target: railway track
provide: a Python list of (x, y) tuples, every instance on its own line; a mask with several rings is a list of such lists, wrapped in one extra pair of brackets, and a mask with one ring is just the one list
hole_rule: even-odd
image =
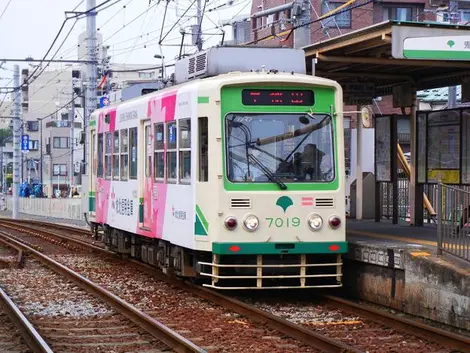
[[(53, 352), (34, 327), (27, 319), (4, 290), (0, 287), (0, 352), (49, 353)], [(23, 252), (19, 248), (13, 247), (13, 248), (0, 241), (0, 252), (1, 268), (19, 268), (23, 263)]]
[(56, 352), (68, 351), (89, 352), (100, 352), (104, 351), (123, 352), (135, 351), (152, 353), (173, 351), (178, 352), (205, 352), (205, 351), (166, 326), (155, 320), (98, 285), (34, 249), (12, 238), (4, 232), (0, 232), (0, 238), (32, 255), (35, 259), (28, 259), (23, 269), (2, 269), (1, 283), (15, 298), (37, 329)]
[[(128, 298), (135, 298), (140, 294), (146, 296), (150, 288), (141, 287), (141, 281), (145, 282), (145, 278), (136, 280), (135, 287), (140, 287), (140, 291), (125, 285), (123, 278), (116, 278), (116, 273), (123, 271), (129, 271), (130, 263), (139, 271), (144, 271), (153, 277), (219, 305), (240, 315), (232, 320), (232, 324), (243, 326), (251, 326), (255, 323), (260, 323), (266, 327), (277, 332), (273, 335), (262, 337), (268, 340), (280, 340), (280, 335), (286, 335), (325, 352), (396, 352), (397, 347), (405, 340), (408, 344), (399, 352), (414, 351), (451, 352), (451, 347), (459, 349), (463, 352), (467, 352), (470, 345), (470, 341), (464, 337), (454, 335), (427, 325), (423, 325), (413, 321), (385, 315), (381, 311), (373, 312), (356, 307), (350, 302), (331, 297), (324, 297), (324, 305), (328, 305), (328, 310), (335, 309), (343, 319), (352, 313), (355, 319), (345, 320), (343, 325), (333, 324), (331, 318), (325, 317), (323, 323), (317, 315), (316, 324), (310, 324), (296, 320), (289, 316), (266, 307), (261, 310), (253, 306), (217, 293), (159, 273), (149, 266), (133, 261), (126, 261), (124, 267), (122, 261), (114, 257), (113, 260), (102, 258), (91, 267), (110, 267), (109, 261), (112, 262), (113, 275), (106, 274), (113, 279), (107, 282), (111, 290), (121, 291), (119, 295)], [(91, 268), (82, 267), (85, 259), (61, 258), (68, 266), (81, 268), (81, 272), (91, 277), (96, 276)], [(159, 305), (150, 300), (145, 306), (145, 311), (163, 318), (164, 309), (169, 303)], [(297, 344), (288, 343), (276, 345), (277, 351), (284, 346), (288, 352), (305, 351)], [(182, 298), (182, 305), (194, 305), (194, 302), (189, 303)], [(240, 336), (240, 340), (250, 339), (250, 336)], [(379, 337), (374, 343), (370, 344), (372, 337)], [(134, 276), (130, 272), (125, 272), (124, 276)], [(378, 347), (376, 342), (385, 342)], [(210, 346), (217, 351), (218, 346)], [(191, 326), (182, 329), (188, 331)], [(387, 343), (383, 337), (389, 338)], [(98, 276), (103, 281), (102, 274)], [(194, 315), (199, 317), (198, 312)], [(361, 313), (356, 312), (361, 309)]]

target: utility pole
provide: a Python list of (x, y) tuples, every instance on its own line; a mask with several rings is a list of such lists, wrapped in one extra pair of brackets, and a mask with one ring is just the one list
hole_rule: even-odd
[(2, 191), (2, 192), (6, 194), (6, 191), (3, 185), (4, 185), (3, 181), (5, 176), (4, 177), (3, 164), (3, 148), (4, 142), (2, 139), (0, 146), (0, 176), (1, 174), (0, 180)]
[(20, 80), (20, 70), (19, 65), (14, 65), (14, 72), (13, 77), (15, 90), (14, 91), (14, 98), (13, 141), (13, 176), (12, 199), (13, 199), (12, 216), (13, 219), (18, 219), (19, 213), (19, 192), (20, 176), (19, 172), (21, 156), (20, 145), (21, 135), (20, 137), (21, 116), (20, 118), (21, 110), (21, 103)]
[(196, 44), (198, 51), (202, 51), (202, 44), (203, 46), (202, 39), (202, 25), (203, 15), (202, 11), (201, 0), (197, 0), (197, 33)]
[[(448, 87), (448, 108), (453, 110), (456, 106), (456, 98), (457, 93), (456, 91), (457, 87), (455, 86), (452, 86)], [(458, 7), (458, 1), (455, 1), (451, 0), (449, 3), (449, 12), (450, 22), (453, 23), (458, 22), (454, 19), (459, 16), (453, 16), (459, 14)]]
[(73, 165), (74, 157), (73, 159), (74, 147), (74, 135), (75, 113), (75, 100), (74, 95), (75, 97), (74, 86), (74, 81), (72, 78), (72, 94), (73, 98), (71, 104), (71, 110), (69, 114), (70, 128), (70, 183), (70, 197), (72, 197), (72, 193), (73, 193), (72, 189), (74, 184), (74, 169)]
[(43, 136), (43, 132), (42, 123), (44, 118), (39, 118), (41, 119), (38, 119), (40, 126), (40, 148), (39, 146), (40, 154), (40, 178), (41, 188), (40, 197), (44, 197), (44, 192), (43, 173), (44, 166), (43, 159)]
[[(97, 107), (97, 98), (96, 94), (97, 84), (97, 63), (96, 65), (97, 59), (96, 16), (96, 11), (87, 12), (87, 49), (88, 55), (87, 74), (86, 97), (85, 102), (86, 112), (84, 119), (85, 142), (84, 147), (84, 174), (88, 174), (89, 158), (88, 154), (89, 150), (89, 143), (90, 137), (87, 131), (89, 125), (90, 117), (93, 112)], [(88, 11), (96, 7), (96, 0), (87, 0), (87, 11)]]

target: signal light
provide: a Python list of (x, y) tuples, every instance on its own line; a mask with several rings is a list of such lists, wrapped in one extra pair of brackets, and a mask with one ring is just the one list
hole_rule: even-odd
[(331, 245), (329, 246), (329, 250), (335, 252), (333, 251), (338, 251), (340, 248), (340, 246), (336, 244)]
[(224, 224), (225, 222), (225, 226), (228, 230), (232, 230), (235, 229), (237, 225), (237, 221), (235, 217), (234, 217), (231, 216), (226, 218)]
[(341, 221), (339, 217), (335, 216), (333, 216), (329, 218), (329, 224), (331, 228), (336, 229), (341, 225)]

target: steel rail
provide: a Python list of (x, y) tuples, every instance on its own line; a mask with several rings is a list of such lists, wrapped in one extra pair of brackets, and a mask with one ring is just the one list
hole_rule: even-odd
[[(304, 343), (328, 353), (361, 353), (363, 352), (342, 342), (334, 340), (319, 334), (309, 329), (286, 320), (237, 300), (218, 293), (203, 287), (197, 286), (175, 277), (168, 276), (162, 273), (156, 271), (155, 267), (133, 260), (128, 260), (128, 263), (133, 265), (137, 270), (142, 271), (164, 282), (168, 283), (202, 298), (208, 300), (225, 308), (236, 312), (241, 315), (247, 316), (253, 320), (267, 326)], [(101, 248), (96, 248), (100, 251), (114, 257), (118, 255)], [(33, 233), (37, 231), (26, 226), (17, 224), (18, 228), (24, 227), (27, 231)], [(66, 236), (51, 234), (67, 240)], [(80, 242), (80, 244), (88, 246), (94, 246), (88, 243)], [(49, 233), (38, 229), (41, 234), (47, 234)]]
[(5, 311), (15, 326), (20, 332), (21, 335), (24, 339), (29, 348), (35, 353), (54, 353), (45, 341), (36, 330), (19, 309), (3, 290), (4, 289), (0, 288), (0, 305)]
[[(92, 249), (90, 250), (101, 252), (105, 251), (109, 254), (113, 254), (113, 253), (91, 243), (77, 239), (69, 237), (68, 236), (56, 233), (50, 230), (44, 230), (35, 228), (31, 228), (35, 225), (25, 225), (15, 221), (11, 222), (0, 220), (0, 226), (10, 229), (22, 232), (27, 233), (34, 236), (49, 237), (55, 237), (60, 239), (68, 243), (72, 243), (76, 245)], [(44, 224), (40, 226), (45, 226)]]
[(192, 284), (176, 277), (164, 275), (163, 273), (156, 272), (154, 267), (134, 260), (129, 260), (137, 269), (153, 276), (158, 279), (210, 301), (223, 307), (234, 311), (255, 321), (263, 324), (284, 334), (325, 352), (340, 353), (363, 353), (363, 351), (348, 345), (342, 342), (331, 339), (302, 326), (281, 318), (270, 313), (235, 299), (206, 288)]
[[(166, 282), (226, 308), (251, 318), (255, 321), (260, 322), (273, 329), (327, 352), (360, 352), (360, 350), (342, 343), (320, 335), (309, 329), (291, 322), (232, 298), (206, 288), (195, 285), (176, 277), (157, 272), (154, 267), (136, 260), (128, 260), (136, 269), (144, 271), (162, 281)], [(470, 352), (470, 338), (440, 329), (415, 321), (390, 314), (367, 305), (360, 305), (346, 299), (330, 296), (322, 296), (325, 303), (355, 314), (359, 314), (371, 320), (434, 342), (450, 346), (459, 349), (463, 352)], [(100, 251), (109, 255), (117, 256), (116, 254), (101, 248), (95, 247)], [(81, 242), (85, 246), (93, 246), (92, 244)]]
[(332, 306), (354, 314), (358, 314), (371, 320), (414, 335), (425, 339), (461, 350), (463, 352), (470, 352), (470, 338), (450, 332), (419, 322), (396, 316), (384, 311), (372, 307), (368, 305), (358, 304), (342, 298), (331, 296), (323, 296), (324, 301)]
[(0, 243), (1, 243), (10, 248), (14, 250), (18, 253), (16, 263), (20, 266), (22, 265), (24, 261), (23, 250), (4, 240), (5, 239), (0, 239)]
[(206, 351), (151, 317), (118, 297), (112, 293), (56, 261), (26, 245), (18, 241), (13, 239), (4, 231), (0, 231), (0, 236), (27, 252), (31, 254), (48, 267), (61, 275), (66, 277), (88, 292), (92, 294), (118, 310), (122, 314), (171, 348), (178, 352), (197, 352), (201, 353)]
[(65, 229), (81, 235), (92, 235), (91, 231), (83, 228), (59, 224), (56, 224), (48, 222), (36, 220), (14, 220), (6, 218), (0, 218), (0, 223), (7, 223), (12, 224), (17, 223), (21, 223), (21, 225), (27, 224), (31, 225), (35, 226), (34, 225), (46, 227), (50, 227), (56, 229)]

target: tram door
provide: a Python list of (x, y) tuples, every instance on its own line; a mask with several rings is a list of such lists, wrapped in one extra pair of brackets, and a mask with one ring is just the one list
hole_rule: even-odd
[(144, 163), (142, 163), (144, 170), (140, 173), (143, 177), (143, 195), (141, 195), (141, 213), (142, 227), (150, 230), (152, 226), (152, 215), (153, 211), (152, 206), (153, 182), (152, 172), (153, 168), (152, 169), (153, 141), (153, 137), (151, 121), (148, 120), (144, 122), (144, 146), (143, 150), (144, 158)]

